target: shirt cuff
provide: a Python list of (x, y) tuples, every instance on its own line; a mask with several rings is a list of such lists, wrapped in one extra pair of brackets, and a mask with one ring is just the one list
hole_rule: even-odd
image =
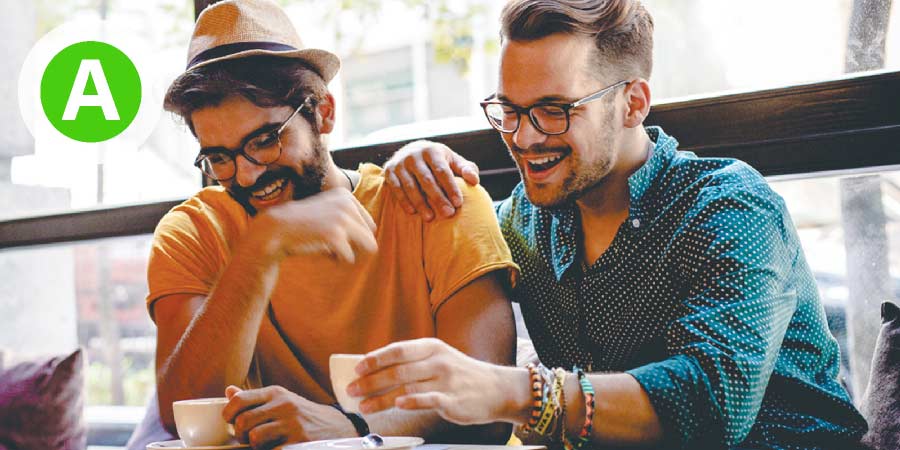
[(693, 357), (682, 355), (676, 355), (665, 360), (642, 366), (625, 372), (635, 378), (647, 393), (663, 428), (665, 438), (669, 440), (678, 440), (680, 449), (701, 442), (722, 442), (720, 421), (714, 419), (721, 416), (721, 412), (715, 411), (710, 398), (712, 391), (707, 377)]

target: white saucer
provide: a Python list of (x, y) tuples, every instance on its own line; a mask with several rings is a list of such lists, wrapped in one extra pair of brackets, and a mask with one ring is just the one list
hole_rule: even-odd
[(147, 450), (168, 449), (197, 450), (221, 450), (244, 449), (250, 448), (249, 444), (239, 444), (239, 443), (216, 446), (187, 446), (180, 440), (172, 440), (168, 441), (164, 441), (151, 443), (146, 448)]
[[(362, 445), (362, 438), (349, 438), (347, 439), (323, 440), (285, 446), (282, 450), (361, 450), (367, 448)], [(391, 449), (395, 450), (406, 449), (411, 449), (424, 443), (423, 438), (413, 437), (384, 437), (384, 445), (376, 449), (379, 450), (386, 450)]]

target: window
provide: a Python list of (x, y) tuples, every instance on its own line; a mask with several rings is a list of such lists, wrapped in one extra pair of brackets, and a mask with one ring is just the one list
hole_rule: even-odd
[(0, 198), (4, 207), (0, 210), (0, 220), (102, 206), (129, 204), (181, 198), (193, 193), (200, 184), (200, 174), (191, 165), (197, 146), (187, 129), (166, 113), (161, 115), (147, 141), (89, 151), (74, 143), (50, 139), (47, 133), (30, 134), (20, 116), (17, 90), (19, 75), (28, 52), (37, 41), (57, 26), (72, 21), (106, 18), (111, 28), (133, 30), (133, 41), (146, 47), (147, 69), (152, 76), (147, 82), (155, 84), (155, 95), (162, 97), (165, 87), (182, 69), (193, 22), (193, 3), (185, 0), (156, 0), (137, 2), (118, 0), (90, 1), (75, 0), (57, 1), (42, 0), (34, 2), (9, 2), (0, 22), (7, 32), (3, 47), (11, 56), (0, 61), (0, 117)]
[(851, 174), (787, 181), (774, 181), (770, 184), (785, 200), (801, 240), (808, 263), (816, 279), (830, 328), (839, 342), (842, 353), (842, 372), (851, 391), (857, 400), (861, 397), (867, 384), (872, 353), (880, 327), (880, 305), (883, 300), (900, 299), (900, 170), (879, 173)]
[(70, 352), (79, 346), (86, 349), (87, 363), (85, 401), (88, 408), (105, 405), (144, 407), (155, 386), (154, 362), (156, 329), (149, 317), (146, 307), (146, 266), (150, 248), (150, 235), (83, 242), (82, 243), (31, 247), (0, 251), (0, 265), (3, 269), (4, 294), (0, 303), (0, 316), (7, 318), (0, 329), (0, 348), (8, 357), (19, 360), (42, 355)]

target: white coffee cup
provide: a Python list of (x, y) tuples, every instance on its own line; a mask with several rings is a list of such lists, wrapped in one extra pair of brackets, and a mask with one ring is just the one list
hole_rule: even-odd
[(214, 446), (228, 444), (234, 442), (233, 433), (233, 427), (225, 421), (222, 415), (223, 410), (228, 401), (224, 396), (219, 398), (211, 398), (184, 400), (173, 402), (173, 410), (177, 431), (180, 438), (186, 446)]
[(355, 368), (363, 359), (365, 355), (357, 354), (331, 354), (329, 361), (330, 376), (334, 393), (341, 407), (347, 412), (359, 413), (359, 404), (362, 399), (357, 397), (351, 397), (346, 391), (348, 385), (353, 381), (358, 378)]

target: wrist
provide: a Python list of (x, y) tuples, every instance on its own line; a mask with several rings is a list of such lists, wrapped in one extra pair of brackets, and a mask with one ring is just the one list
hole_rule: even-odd
[(498, 371), (498, 383), (494, 391), (501, 395), (501, 409), (497, 415), (502, 421), (519, 425), (527, 423), (531, 417), (533, 404), (530, 373), (528, 369), (515, 367), (501, 367)]
[(280, 239), (281, 234), (277, 230), (277, 221), (268, 211), (264, 211), (251, 220), (240, 244), (242, 248), (249, 252), (264, 265), (270, 265), (279, 263), (284, 256)]
[(351, 424), (352, 429), (348, 431), (349, 435), (363, 437), (371, 433), (368, 422), (359, 414), (345, 412), (338, 402), (330, 405), (344, 416), (347, 421)]

